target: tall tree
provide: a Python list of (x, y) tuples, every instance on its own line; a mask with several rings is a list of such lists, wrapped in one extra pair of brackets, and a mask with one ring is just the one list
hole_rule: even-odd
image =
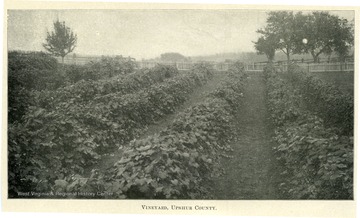
[(297, 48), (298, 48), (297, 44), (299, 43), (299, 35), (298, 37), (299, 29), (299, 24), (298, 22), (302, 16), (301, 11), (295, 14), (290, 11), (273, 11), (268, 13), (267, 26), (263, 29), (256, 30), (265, 38), (270, 38), (274, 41), (276, 49), (282, 51), (287, 57), (287, 61), (290, 62), (290, 55), (295, 54), (299, 52)]
[(254, 46), (258, 54), (265, 54), (267, 57), (269, 62), (273, 62), (275, 56), (275, 52), (277, 48), (277, 39), (271, 36), (270, 35), (267, 39), (263, 36), (262, 36), (258, 39), (259, 40), (253, 43), (255, 44)]
[(77, 35), (73, 33), (73, 32), (70, 28), (65, 25), (65, 22), (60, 22), (58, 19), (57, 21), (53, 23), (54, 27), (54, 31), (50, 32), (47, 32), (46, 43), (43, 43), (43, 47), (50, 53), (56, 56), (60, 56), (62, 59), (62, 63), (64, 63), (64, 57), (75, 49), (77, 40)]
[(338, 16), (329, 14), (328, 12), (321, 11), (316, 11), (306, 16), (306, 23), (302, 28), (303, 36), (306, 40), (308, 42), (299, 47), (303, 52), (308, 52), (312, 55), (314, 62), (317, 62), (320, 54), (325, 54), (329, 55), (333, 52), (337, 53), (340, 59), (344, 59), (347, 55), (348, 51), (354, 43), (354, 39), (353, 28), (351, 24), (345, 19), (340, 19)]

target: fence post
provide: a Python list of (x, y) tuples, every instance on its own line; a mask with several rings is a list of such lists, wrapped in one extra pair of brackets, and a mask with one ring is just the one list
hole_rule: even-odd
[(345, 73), (346, 72), (348, 68), (347, 67), (347, 62), (345, 61), (344, 69), (345, 67), (344, 71), (345, 69)]
[(73, 56), (73, 62), (76, 66), (76, 53), (74, 53)]
[(343, 62), (340, 62), (340, 71), (343, 72)]

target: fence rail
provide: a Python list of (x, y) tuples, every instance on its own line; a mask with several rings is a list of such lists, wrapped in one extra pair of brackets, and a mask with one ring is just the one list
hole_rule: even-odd
[(306, 69), (310, 72), (331, 72), (338, 71), (345, 72), (354, 71), (354, 63), (352, 62), (338, 62), (336, 63), (319, 63), (301, 64), (297, 64), (300, 66)]
[[(305, 69), (309, 72), (313, 73), (318, 72), (353, 72), (354, 70), (354, 62), (337, 62), (333, 63), (298, 63), (299, 66)], [(263, 69), (266, 65), (266, 63), (253, 63), (255, 64), (250, 64), (246, 65), (245, 69), (250, 72), (252, 71), (256, 72), (263, 71)], [(274, 64), (276, 65), (274, 66), (283, 71), (285, 71), (288, 69), (288, 65), (283, 63), (284, 64), (279, 63), (281, 64)]]
[[(305, 69), (309, 72), (333, 72), (337, 71), (344, 72), (349, 72), (354, 71), (354, 62), (333, 62), (329, 63), (296, 63)], [(90, 62), (91, 61), (97, 61), (101, 59), (101, 57), (67, 57), (63, 60), (65, 64), (71, 64), (82, 65)], [(249, 63), (245, 64), (245, 70), (249, 72), (261, 72), (268, 63)], [(174, 66), (179, 70), (190, 70), (194, 63), (192, 62), (179, 62), (175, 63), (171, 62), (172, 63), (161, 63), (161, 64)], [(227, 71), (232, 63), (216, 62), (211, 62), (214, 68), (219, 71)], [(137, 64), (139, 68), (153, 68), (160, 62), (146, 61), (138, 61)], [(287, 64), (283, 62), (281, 63), (274, 63), (277, 68), (283, 70), (287, 70)], [(61, 62), (61, 58), (57, 59)]]

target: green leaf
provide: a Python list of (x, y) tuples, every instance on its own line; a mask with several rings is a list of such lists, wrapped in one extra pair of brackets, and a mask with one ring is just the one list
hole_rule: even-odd
[(144, 151), (148, 150), (152, 147), (149, 143), (149, 145), (137, 148), (135, 149), (139, 151)]
[(174, 185), (178, 185), (179, 183), (180, 182), (176, 179), (172, 180), (171, 179), (171, 183)]
[(158, 174), (161, 179), (163, 179), (167, 178), (168, 174), (166, 172), (160, 171), (159, 174)]
[(123, 175), (123, 174), (126, 170), (126, 168), (124, 167), (119, 167), (121, 168), (117, 168), (117, 174), (116, 174), (118, 177)]
[(118, 163), (121, 164), (129, 162), (131, 159), (132, 158), (128, 158), (122, 157)]
[(68, 184), (68, 182), (64, 180), (55, 180), (55, 186), (58, 187), (65, 188)]

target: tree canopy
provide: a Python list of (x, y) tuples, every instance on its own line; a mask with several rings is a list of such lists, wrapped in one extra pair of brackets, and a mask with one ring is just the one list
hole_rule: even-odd
[(296, 27), (295, 17), (298, 17), (299, 15), (295, 16), (293, 12), (281, 11), (272, 11), (274, 12), (269, 12), (267, 20), (267, 26), (263, 29), (259, 29), (257, 32), (263, 35), (264, 39), (266, 39), (270, 42), (266, 43), (266, 44), (270, 45), (278, 50), (282, 51), (287, 57), (288, 61), (290, 61), (290, 54), (295, 53), (297, 48), (296, 45), (296, 33), (298, 32)]
[[(294, 13), (290, 11), (274, 11), (268, 13), (267, 26), (256, 31), (261, 34), (258, 41), (254, 42), (255, 48), (259, 54), (266, 54), (269, 60), (272, 61), (277, 50), (282, 51), (287, 57), (288, 63), (290, 60), (290, 55), (295, 54), (310, 53), (316, 63), (320, 54), (325, 54), (329, 55), (333, 52), (337, 53), (340, 57), (346, 57), (349, 49), (354, 44), (353, 27), (346, 19), (340, 19), (338, 16), (329, 14), (328, 12), (318, 11), (311, 12), (310, 14), (304, 14), (301, 12)], [(273, 56), (271, 50), (275, 50)]]
[(56, 56), (58, 56), (62, 57), (62, 63), (65, 56), (70, 53), (75, 49), (77, 40), (77, 35), (73, 33), (73, 32), (70, 28), (65, 25), (65, 22), (60, 22), (58, 19), (57, 21), (53, 23), (54, 27), (54, 31), (50, 32), (47, 32), (46, 43), (43, 44), (43, 47), (50, 53)]
[(319, 55), (323, 53), (328, 55), (334, 52), (342, 59), (344, 59), (353, 43), (354, 40), (352, 27), (346, 19), (341, 19), (337, 16), (331, 15), (327, 12), (313, 12), (312, 14), (306, 16), (306, 22), (303, 29), (306, 32), (302, 35), (307, 39), (307, 43), (303, 45), (305, 49), (303, 49), (306, 53), (310, 52), (315, 62), (318, 60)]
[(265, 54), (269, 61), (271, 62), (273, 61), (275, 56), (275, 52), (277, 48), (277, 42), (275, 38), (270, 36), (267, 38), (266, 38), (263, 36), (262, 36), (257, 40), (259, 41), (254, 42), (255, 44), (255, 49), (256, 49), (258, 54)]

